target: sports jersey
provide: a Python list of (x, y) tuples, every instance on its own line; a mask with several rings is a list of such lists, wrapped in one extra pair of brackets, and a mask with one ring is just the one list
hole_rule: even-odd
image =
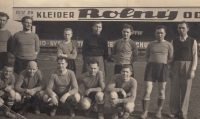
[(167, 41), (160, 42), (156, 41), (153, 41), (149, 43), (146, 50), (145, 58), (148, 59), (148, 62), (152, 62), (159, 63), (167, 64), (168, 59), (169, 60), (172, 60), (173, 58), (173, 49), (172, 44)]
[(12, 51), (15, 56), (20, 59), (29, 60), (33, 60), (37, 58), (35, 57), (37, 57), (35, 52), (39, 52), (40, 48), (38, 35), (34, 33), (24, 33), (24, 31), (20, 31), (16, 33), (15, 33), (13, 37), (13, 41), (14, 40), (12, 45), (13, 50)]
[(68, 94), (72, 95), (78, 92), (78, 88), (77, 81), (75, 75), (73, 71), (67, 69), (67, 72), (65, 74), (61, 75), (57, 70), (52, 73), (51, 76), (51, 77), (47, 85), (47, 86), (46, 90), (49, 95), (53, 95), (53, 91), (55, 91), (56, 94), (62, 95), (66, 93), (70, 93)]
[(0, 52), (10, 52), (10, 43), (12, 39), (12, 36), (10, 31), (6, 30), (0, 30)]
[(86, 90), (90, 88), (94, 88), (101, 87), (102, 89), (102, 91), (105, 87), (104, 79), (103, 76), (104, 78), (102, 71), (98, 71), (96, 75), (94, 76), (92, 76), (88, 73), (90, 72), (85, 72), (87, 73), (82, 74), (77, 78), (78, 84), (84, 84), (84, 86)]
[(120, 39), (116, 41), (113, 47), (112, 52), (112, 56), (115, 58), (116, 62), (117, 65), (126, 64), (130, 64), (137, 60), (137, 47), (135, 43), (135, 42), (130, 39), (126, 40), (126, 41), (122, 39)]
[(41, 71), (39, 70), (36, 71), (34, 75), (35, 76), (29, 76), (27, 70), (24, 70), (20, 73), (19, 78), (16, 82), (15, 87), (16, 91), (20, 93), (25, 93), (27, 89), (30, 89), (35, 88), (41, 86), (42, 76), (43, 78)]
[(85, 56), (103, 56), (105, 60), (106, 59), (108, 58), (108, 43), (106, 39), (106, 38), (101, 35), (92, 34), (88, 36), (84, 39), (82, 49), (83, 58)]
[(57, 47), (57, 53), (66, 54), (68, 59), (76, 59), (77, 55), (77, 49), (75, 45), (71, 42), (66, 44), (63, 42), (62, 42), (58, 44)]
[(9, 85), (13, 88), (11, 89), (14, 89), (15, 79), (14, 75), (12, 73), (9, 78), (5, 78), (5, 75), (4, 77), (3, 72), (1, 72), (0, 75), (0, 95), (1, 97), (4, 93), (4, 89)]

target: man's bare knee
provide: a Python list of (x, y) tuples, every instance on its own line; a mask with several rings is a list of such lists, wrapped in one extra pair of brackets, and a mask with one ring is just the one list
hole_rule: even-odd
[(9, 99), (11, 100), (15, 100), (15, 92), (16, 91), (12, 90), (8, 92), (9, 94)]
[(111, 91), (110, 94), (110, 98), (113, 99), (117, 99), (118, 98), (118, 94), (114, 91)]
[(104, 99), (104, 93), (102, 92), (97, 92), (95, 96), (95, 99), (97, 103), (103, 103)]
[(82, 108), (85, 110), (89, 109), (91, 105), (91, 99), (90, 99), (86, 97), (84, 97), (81, 101)]
[(135, 110), (134, 109), (135, 105), (133, 101), (132, 103), (128, 103), (124, 104), (124, 108), (126, 112), (131, 113)]
[(81, 97), (79, 93), (77, 93), (73, 95), (73, 101), (74, 103), (78, 103), (80, 101)]

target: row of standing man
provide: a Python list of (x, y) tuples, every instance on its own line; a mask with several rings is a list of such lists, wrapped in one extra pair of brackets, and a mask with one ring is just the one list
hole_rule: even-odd
[[(57, 108), (59, 102), (64, 103), (69, 103), (70, 107), (70, 115), (75, 116), (73, 108), (80, 100), (86, 115), (89, 115), (90, 109), (95, 102), (97, 103), (98, 111), (98, 118), (103, 119), (104, 95), (105, 84), (104, 80), (106, 73), (106, 69), (105, 62), (109, 56), (108, 51), (108, 44), (106, 38), (101, 35), (102, 26), (102, 22), (94, 22), (92, 27), (93, 33), (84, 39), (82, 48), (83, 64), (82, 75), (78, 76), (76, 82), (76, 68), (75, 61), (77, 54), (77, 49), (75, 44), (71, 40), (73, 33), (71, 28), (64, 29), (64, 41), (58, 44), (57, 49), (57, 60), (58, 66), (56, 71), (52, 73), (49, 83), (45, 86), (41, 84), (42, 77), (43, 77), (41, 72), (37, 67), (37, 55), (39, 51), (39, 39), (37, 35), (31, 32), (31, 28), (33, 20), (32, 18), (27, 16), (23, 17), (21, 21), (23, 26), (23, 30), (16, 33), (12, 37), (10, 32), (4, 28), (9, 18), (8, 15), (4, 13), (0, 13), (0, 23), (1, 29), (0, 31), (1, 49), (0, 53), (1, 57), (1, 68), (3, 68), (0, 87), (2, 92), (2, 98), (6, 92), (10, 92), (6, 97), (10, 98), (11, 94), (16, 94), (14, 95), (17, 101), (27, 105), (33, 98), (31, 97), (37, 97), (35, 103), (40, 104), (41, 100), (53, 106), (50, 116), (55, 116)], [(147, 118), (150, 96), (154, 82), (158, 82), (159, 97), (158, 98), (158, 108), (155, 116), (158, 118), (162, 118), (161, 112), (165, 99), (165, 91), (166, 81), (170, 72), (171, 83), (170, 106), (170, 117), (180, 117), (184, 119), (187, 119), (187, 114), (189, 102), (190, 92), (197, 65), (197, 43), (195, 39), (188, 36), (187, 33), (189, 29), (189, 26), (187, 22), (179, 22), (177, 28), (180, 36), (169, 42), (164, 39), (166, 34), (166, 27), (162, 25), (157, 26), (155, 30), (155, 35), (156, 39), (148, 44), (145, 56), (147, 63), (144, 79), (145, 81), (145, 93), (142, 102), (143, 108), (143, 112), (139, 117), (143, 119)], [(126, 24), (122, 26), (122, 38), (115, 42), (111, 55), (115, 60), (114, 74), (115, 74), (108, 85), (107, 90), (110, 95), (110, 102), (113, 113), (112, 118), (117, 119), (119, 115), (128, 118), (130, 113), (134, 111), (134, 102), (136, 97), (137, 81), (134, 79), (133, 64), (137, 59), (137, 47), (134, 41), (130, 39), (133, 29), (131, 25)], [(15, 84), (10, 85), (14, 76), (8, 76), (9, 68), (12, 73), (12, 66), (3, 62), (8, 62), (7, 53), (9, 52), (15, 56), (14, 70), (19, 76)], [(83, 93), (80, 89), (78, 92), (78, 84), (84, 84), (86, 89)], [(14, 100), (12, 96), (13, 101), (7, 101), (8, 108), (12, 106)], [(39, 109), (36, 105), (35, 112), (37, 114), (41, 113)], [(6, 114), (11, 117), (13, 116), (7, 109)], [(26, 109), (22, 109), (20, 113), (24, 113)], [(124, 110), (119, 110), (117, 109), (122, 106)], [(69, 90), (69, 86), (75, 87)], [(14, 93), (12, 89), (17, 91)]]

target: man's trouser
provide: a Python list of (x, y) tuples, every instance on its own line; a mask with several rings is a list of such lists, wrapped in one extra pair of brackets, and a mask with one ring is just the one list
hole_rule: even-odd
[(171, 86), (170, 103), (170, 110), (172, 114), (176, 114), (187, 115), (189, 103), (190, 93), (192, 85), (192, 80), (194, 79), (190, 79), (189, 75), (191, 68), (192, 63), (189, 61), (173, 61), (171, 65)]

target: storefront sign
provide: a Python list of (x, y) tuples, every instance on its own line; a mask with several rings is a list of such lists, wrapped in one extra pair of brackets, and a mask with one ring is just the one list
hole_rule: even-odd
[(53, 8), (49, 7), (45, 8), (39, 7), (41, 8), (33, 7), (14, 7), (13, 10), (13, 19), (19, 21), (24, 16), (29, 16), (33, 17), (34, 21), (99, 21), (97, 20), (104, 21), (139, 21), (160, 22), (173, 22), (178, 21), (199, 22), (200, 20), (200, 11), (199, 7), (96, 7), (98, 8), (90, 7), (66, 7)]

